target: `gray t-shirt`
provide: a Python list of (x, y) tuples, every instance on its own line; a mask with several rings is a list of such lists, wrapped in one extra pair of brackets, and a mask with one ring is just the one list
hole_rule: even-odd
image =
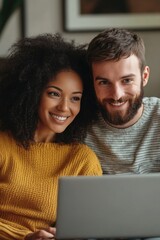
[(87, 145), (93, 149), (97, 155), (100, 161), (104, 174), (118, 174), (137, 173), (135, 174), (160, 172), (160, 99), (155, 97), (143, 98), (144, 108), (143, 113), (140, 119), (133, 125), (125, 129), (121, 129), (115, 128), (107, 124), (104, 120), (100, 114), (99, 121), (90, 128), (88, 132), (87, 137), (85, 141)]

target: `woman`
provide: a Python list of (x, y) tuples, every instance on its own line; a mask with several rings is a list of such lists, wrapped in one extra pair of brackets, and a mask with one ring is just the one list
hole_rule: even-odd
[(12, 47), (1, 76), (0, 87), (0, 187), (1, 196), (0, 201), (0, 239), (24, 239), (28, 240), (53, 238), (55, 234), (54, 224), (56, 220), (57, 194), (57, 185), (59, 176), (70, 175), (102, 175), (101, 168), (95, 154), (86, 146), (81, 143), (85, 135), (87, 125), (92, 120), (91, 97), (87, 92), (88, 74), (88, 69), (86, 61), (86, 51), (84, 46), (77, 46), (72, 42), (65, 42), (59, 34), (53, 35), (47, 34), (32, 38), (26, 38), (16, 43)]

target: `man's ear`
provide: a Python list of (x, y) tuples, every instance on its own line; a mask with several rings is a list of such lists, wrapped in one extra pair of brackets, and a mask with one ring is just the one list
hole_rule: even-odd
[(147, 85), (149, 78), (150, 72), (150, 68), (147, 66), (146, 65), (142, 74), (143, 83), (143, 87)]

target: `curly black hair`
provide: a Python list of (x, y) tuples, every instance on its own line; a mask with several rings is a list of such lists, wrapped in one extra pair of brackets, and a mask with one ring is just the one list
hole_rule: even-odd
[(30, 147), (30, 143), (34, 142), (34, 136), (38, 121), (38, 109), (41, 96), (47, 83), (60, 71), (71, 69), (75, 71), (82, 79), (84, 88), (80, 111), (72, 123), (68, 126), (64, 132), (56, 135), (56, 142), (64, 143), (83, 142), (88, 124), (92, 121), (93, 116), (92, 115), (94, 109), (92, 109), (92, 92), (88, 90), (89, 85), (91, 80), (90, 79), (89, 71), (86, 56), (86, 45), (76, 45), (74, 41), (65, 41), (60, 34), (56, 33), (57, 34), (45, 34), (34, 37), (30, 37), (19, 40), (17, 43), (13, 44), (10, 50), (0, 74), (0, 130), (10, 132), (16, 141), (19, 144), (26, 148)]

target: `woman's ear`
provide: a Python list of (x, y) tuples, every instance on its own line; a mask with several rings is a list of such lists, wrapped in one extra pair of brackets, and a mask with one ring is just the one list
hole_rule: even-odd
[(143, 83), (143, 87), (147, 85), (149, 78), (150, 72), (150, 68), (147, 66), (146, 65), (142, 74)]

